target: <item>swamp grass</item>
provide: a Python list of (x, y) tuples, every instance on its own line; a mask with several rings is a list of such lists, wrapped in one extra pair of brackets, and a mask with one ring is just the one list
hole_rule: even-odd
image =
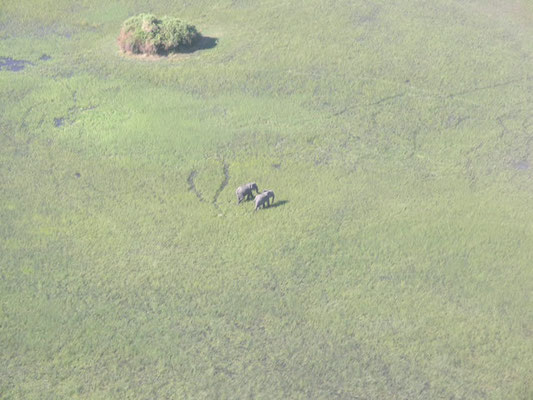
[[(99, 2), (73, 7), (70, 2), (3, 2), (1, 20), (0, 56), (32, 62), (19, 71), (0, 70), (0, 397), (8, 399), (212, 398), (527, 399), (532, 395), (532, 282), (533, 238), (531, 146), (532, 124), (531, 32), (529, 3), (439, 1), (435, 3), (326, 1), (264, 2), (159, 2), (146, 11), (144, 1)], [(184, 55), (153, 60), (122, 57), (115, 42), (122, 20), (141, 12), (182, 16), (216, 41), (216, 46)], [(235, 187), (252, 180), (276, 192), (276, 207), (255, 212), (251, 203), (236, 205)]]

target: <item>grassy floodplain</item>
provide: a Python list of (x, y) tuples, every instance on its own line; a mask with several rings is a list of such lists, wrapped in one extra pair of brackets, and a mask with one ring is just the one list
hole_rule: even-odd
[[(533, 94), (533, 4), (528, 0), (415, 1), (353, 0), (123, 1), (1, 0), (0, 5), (0, 399), (529, 399), (533, 398)], [(116, 38), (123, 20), (140, 12), (177, 16), (195, 25), (208, 38), (204, 49), (159, 60), (125, 57), (118, 52)], [(235, 187), (252, 180), (276, 193), (276, 206), (254, 213), (252, 203), (236, 206)]]

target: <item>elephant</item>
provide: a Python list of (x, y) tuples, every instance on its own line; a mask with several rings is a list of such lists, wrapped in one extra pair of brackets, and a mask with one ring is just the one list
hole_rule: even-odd
[(255, 198), (255, 211), (256, 211), (261, 207), (270, 206), (270, 198), (272, 198), (272, 202), (273, 204), (275, 198), (274, 193), (272, 190), (264, 190), (262, 193), (258, 194)]
[(251, 200), (253, 197), (253, 193), (254, 189), (258, 194), (259, 192), (258, 188), (257, 183), (253, 182), (241, 186), (236, 189), (236, 193), (238, 202), (239, 205), (246, 197), (246, 200)]

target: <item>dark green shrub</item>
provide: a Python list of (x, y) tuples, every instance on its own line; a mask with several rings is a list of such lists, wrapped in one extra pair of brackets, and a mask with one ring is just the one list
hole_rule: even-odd
[(151, 14), (140, 14), (127, 19), (123, 24), (118, 39), (118, 43), (122, 51), (137, 54), (166, 54), (172, 52), (177, 52), (184, 48), (192, 46), (200, 37), (200, 35), (194, 26), (188, 24), (183, 21), (173, 17), (165, 16), (160, 19)]

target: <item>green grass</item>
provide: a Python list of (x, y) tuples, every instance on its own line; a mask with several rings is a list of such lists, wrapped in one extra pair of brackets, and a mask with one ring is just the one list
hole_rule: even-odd
[[(533, 395), (533, 303), (533, 212), (532, 103), (533, 8), (530, 2), (440, 0), (436, 2), (335, 1), (264, 1), (126, 2), (6, 1), (0, 7), (0, 56), (33, 62), (20, 72), (0, 70), (0, 399), (145, 399), (158, 398), (377, 399), (530, 399)], [(218, 39), (216, 47), (157, 60), (122, 57), (115, 42), (123, 20), (140, 12), (178, 16), (194, 24), (204, 36)], [(276, 192), (276, 207), (254, 212), (252, 203), (236, 204), (235, 187), (250, 181)]]

